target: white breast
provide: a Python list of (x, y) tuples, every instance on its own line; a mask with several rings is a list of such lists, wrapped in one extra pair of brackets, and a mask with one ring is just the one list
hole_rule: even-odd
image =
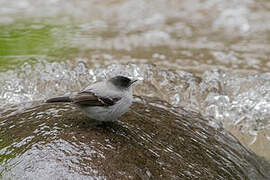
[[(109, 107), (104, 106), (104, 107), (99, 106), (91, 107), (81, 107), (82, 111), (89, 117), (92, 119), (98, 120), (101, 121), (114, 121), (116, 120), (122, 115), (128, 111), (131, 105), (133, 100), (132, 93), (132, 87), (129, 88), (129, 89), (122, 92), (116, 91), (111, 90), (113, 91), (102, 92), (103, 97), (105, 93), (108, 96), (106, 97), (111, 97), (108, 95), (113, 95), (113, 96), (117, 95), (121, 97), (122, 97), (117, 103), (112, 106), (107, 106)], [(97, 96), (101, 94), (101, 92), (97, 92)]]

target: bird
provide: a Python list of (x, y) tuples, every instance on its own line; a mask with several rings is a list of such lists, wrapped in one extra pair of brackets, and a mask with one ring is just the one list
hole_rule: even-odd
[(72, 95), (68, 96), (57, 97), (46, 100), (46, 103), (69, 102), (75, 105), (90, 118), (102, 122), (108, 122), (117, 121), (120, 116), (127, 112), (132, 104), (133, 99), (133, 95), (132, 86), (138, 79), (133, 79), (123, 76), (119, 75), (111, 78), (107, 80), (101, 81), (88, 86), (88, 87), (81, 91)]

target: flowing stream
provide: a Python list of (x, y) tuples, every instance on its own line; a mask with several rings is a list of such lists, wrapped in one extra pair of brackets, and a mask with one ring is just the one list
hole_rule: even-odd
[[(178, 148), (184, 140), (173, 142), (171, 138), (167, 144), (158, 132), (175, 127), (175, 136), (180, 138), (185, 130), (173, 125), (181, 115), (177, 114), (173, 117), (172, 108), (179, 113), (188, 112), (197, 114), (188, 127), (197, 129), (194, 119), (207, 119), (209, 127), (215, 127), (218, 134), (230, 132), (239, 140), (243, 147), (232, 141), (220, 135), (220, 152), (224, 145), (236, 151), (244, 151), (253, 161), (238, 158), (243, 155), (226, 153), (230, 162), (239, 163), (239, 172), (247, 172), (242, 176), (225, 168), (233, 176), (223, 176), (238, 179), (248, 177), (247, 167), (261, 170), (263, 175), (254, 174), (249, 177), (267, 177), (270, 159), (270, 2), (264, 0), (229, 0), (225, 1), (215, 0), (202, 1), (198, 0), (181, 1), (173, 0), (158, 0), (154, 1), (138, 0), (81, 1), (51, 0), (47, 1), (35, 0), (0, 0), (0, 166), (0, 172), (3, 178), (18, 177), (22, 174), (25, 179), (34, 179), (42, 175), (45, 179), (50, 177), (83, 179), (89, 176), (102, 179), (107, 177), (118, 178), (121, 173), (126, 178), (138, 178), (145, 179), (153, 177), (163, 178), (154, 169), (162, 169), (160, 164), (166, 166), (163, 176), (168, 178), (187, 177), (193, 178), (200, 177), (223, 177), (213, 174), (204, 174), (202, 169), (187, 170), (184, 174), (177, 173), (176, 167), (196, 166), (195, 160), (182, 158), (178, 151), (185, 151)], [(91, 131), (84, 128), (75, 128), (74, 122), (68, 123), (62, 121), (70, 112), (81, 113), (69, 105), (47, 107), (41, 102), (47, 98), (79, 91), (91, 83), (120, 74), (133, 77), (139, 80), (134, 89), (134, 94), (138, 97), (131, 113), (132, 118), (138, 125), (124, 120), (108, 129), (103, 130), (98, 128)], [(110, 157), (112, 152), (117, 152), (120, 160), (124, 161), (122, 154), (130, 149), (136, 151), (144, 157), (154, 161), (152, 156), (138, 147), (144, 146), (150, 151), (156, 152), (155, 157), (163, 157), (155, 164), (145, 163), (145, 167), (137, 169), (134, 176), (129, 169), (138, 168), (136, 159), (132, 159), (135, 153), (130, 152), (130, 165), (124, 168), (116, 163), (117, 159), (107, 160), (115, 165), (101, 171), (97, 163), (106, 164), (103, 157)], [(139, 114), (148, 114), (156, 119), (149, 121), (160, 126), (157, 132), (141, 120)], [(161, 115), (160, 119), (154, 114), (164, 110), (169, 114), (167, 119)], [(171, 159), (185, 160), (186, 164), (173, 164)], [(93, 135), (92, 141), (87, 142), (81, 137), (80, 133), (89, 138)], [(133, 144), (129, 147), (123, 144), (130, 139)], [(116, 142), (118, 138), (123, 151), (119, 150)], [(56, 161), (62, 157), (68, 161), (60, 163)], [(243, 168), (240, 162), (252, 164)], [(47, 165), (41, 163), (40, 159), (47, 159)], [(109, 173), (121, 169), (118, 175)], [(144, 111), (138, 104), (147, 105)], [(212, 160), (217, 162), (216, 156), (211, 156)], [(54, 168), (61, 169), (55, 175)], [(204, 133), (208, 131), (200, 126)], [(57, 124), (56, 118), (62, 120)], [(159, 101), (152, 102), (156, 97)], [(163, 120), (171, 123), (159, 122)], [(77, 160), (67, 159), (72, 157)], [(152, 107), (152, 111), (146, 111)], [(201, 134), (199, 139), (203, 139)]]

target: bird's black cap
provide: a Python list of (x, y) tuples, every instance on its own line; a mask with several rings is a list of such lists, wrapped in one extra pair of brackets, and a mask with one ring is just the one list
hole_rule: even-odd
[(112, 83), (113, 84), (117, 87), (122, 88), (127, 88), (132, 84), (138, 80), (131, 80), (130, 78), (123, 76), (116, 76), (110, 79), (110, 80)]

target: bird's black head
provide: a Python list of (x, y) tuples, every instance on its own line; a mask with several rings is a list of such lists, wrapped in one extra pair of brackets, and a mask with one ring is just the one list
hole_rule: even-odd
[(122, 89), (130, 87), (133, 83), (137, 81), (138, 80), (132, 80), (129, 78), (122, 76), (116, 76), (112, 78), (109, 80), (109, 81), (117, 87), (119, 88), (123, 88)]

